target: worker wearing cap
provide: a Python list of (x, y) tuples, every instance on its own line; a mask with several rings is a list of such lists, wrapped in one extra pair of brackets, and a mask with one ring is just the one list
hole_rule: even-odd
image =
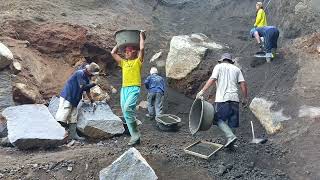
[(254, 27), (262, 27), (267, 26), (267, 19), (266, 14), (263, 7), (263, 3), (261, 2), (257, 2), (256, 5), (256, 19), (254, 25)]
[(148, 113), (146, 116), (152, 119), (156, 116), (159, 116), (161, 113), (162, 115), (163, 103), (165, 88), (165, 82), (163, 78), (159, 74), (158, 76), (158, 71), (156, 67), (151, 67), (150, 71), (150, 75), (145, 79), (144, 84), (148, 91), (147, 99), (148, 107)]
[(92, 104), (94, 102), (90, 93), (90, 89), (96, 85), (95, 83), (90, 83), (90, 77), (99, 74), (99, 70), (100, 70), (99, 66), (95, 63), (91, 63), (84, 68), (86, 69), (79, 70), (72, 74), (72, 75), (67, 81), (62, 90), (60, 94), (60, 100), (58, 110), (56, 114), (56, 120), (64, 126), (69, 125), (69, 139), (80, 140), (84, 140), (84, 138), (78, 136), (76, 132), (77, 121), (78, 117), (78, 111), (77, 107), (82, 97), (83, 92), (85, 91)]
[(234, 144), (237, 138), (233, 133), (231, 128), (235, 128), (239, 126), (239, 107), (238, 86), (239, 84), (243, 97), (242, 104), (247, 105), (248, 101), (247, 86), (242, 73), (240, 69), (234, 65), (234, 61), (229, 53), (224, 53), (218, 63), (214, 68), (211, 76), (199, 93), (198, 92), (196, 98), (203, 99), (203, 95), (211, 85), (216, 85), (215, 108), (215, 120), (218, 126), (225, 134), (227, 138), (227, 142), (224, 147), (228, 147)]
[(122, 69), (122, 85), (120, 97), (121, 101), (120, 102), (122, 111), (130, 133), (131, 137), (128, 145), (134, 145), (140, 143), (140, 134), (137, 126), (136, 117), (135, 119), (136, 113), (136, 107), (138, 99), (140, 94), (141, 78), (141, 71), (142, 65), (144, 58), (144, 41), (145, 35), (143, 31), (140, 32), (140, 44), (139, 42), (140, 50), (132, 46), (127, 46), (125, 49), (125, 58), (123, 58), (117, 54), (118, 48), (116, 45), (111, 52), (111, 54), (115, 60)]
[[(250, 34), (251, 37), (256, 39), (257, 42), (260, 46), (260, 48), (264, 46), (266, 53), (266, 59), (268, 63), (272, 58), (276, 57), (275, 56), (275, 52), (277, 48), (277, 43), (279, 36), (279, 31), (276, 27), (272, 26), (264, 26), (266, 27), (255, 28), (251, 29)], [(263, 37), (264, 41), (264, 42), (261, 41), (261, 37)]]

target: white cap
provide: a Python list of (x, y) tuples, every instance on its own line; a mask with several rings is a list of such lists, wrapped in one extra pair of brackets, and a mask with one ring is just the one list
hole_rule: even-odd
[(153, 74), (157, 74), (158, 72), (157, 68), (155, 67), (151, 67), (150, 72), (151, 76)]

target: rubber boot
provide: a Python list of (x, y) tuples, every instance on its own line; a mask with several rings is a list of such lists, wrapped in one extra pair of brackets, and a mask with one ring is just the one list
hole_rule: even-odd
[(74, 140), (78, 140), (82, 141), (86, 139), (84, 138), (79, 136), (76, 131), (77, 124), (75, 123), (71, 123), (69, 127), (69, 133), (70, 131), (69, 138), (70, 139)]
[(218, 121), (217, 124), (220, 129), (224, 132), (226, 137), (227, 137), (227, 142), (224, 146), (224, 147), (228, 147), (233, 145), (237, 139), (237, 138), (233, 133), (230, 127), (223, 121)]
[(130, 140), (128, 144), (130, 146), (134, 146), (132, 145), (139, 144), (140, 142), (140, 135), (139, 131), (137, 127), (137, 123), (135, 122), (131, 123), (126, 124), (128, 125), (128, 129), (130, 133), (131, 137)]

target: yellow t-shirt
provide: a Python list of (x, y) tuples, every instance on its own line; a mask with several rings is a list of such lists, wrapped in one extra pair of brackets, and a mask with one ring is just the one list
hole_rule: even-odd
[(262, 27), (267, 26), (267, 19), (265, 11), (263, 9), (259, 9), (257, 13), (256, 20), (254, 26), (257, 27)]
[(137, 58), (133, 60), (129, 60), (123, 59), (121, 60), (119, 65), (122, 69), (122, 87), (135, 86), (141, 86), (141, 72), (142, 64), (140, 58)]

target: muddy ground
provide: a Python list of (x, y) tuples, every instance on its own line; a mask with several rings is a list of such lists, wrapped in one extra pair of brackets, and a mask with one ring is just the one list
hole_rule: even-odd
[[(228, 51), (238, 58), (248, 84), (251, 98), (266, 94), (274, 99), (281, 99), (289, 108), (302, 100), (294, 99), (290, 102), (286, 101), (297, 78), (299, 67), (297, 55), (298, 51), (286, 47), (290, 42), (288, 38), (294, 38), (313, 32), (319, 22), (305, 13), (295, 14), (295, 5), (300, 1), (272, 1), (269, 8), (271, 16), (269, 22), (281, 28), (281, 32), (279, 53), (277, 59), (270, 64), (261, 64), (252, 69), (251, 64), (255, 59), (251, 56), (258, 48), (248, 36), (254, 17), (254, 0), (237, 1), (203, 0), (199, 1), (177, 0), (173, 1), (161, 0), (154, 1), (140, 0), (135, 2), (129, 1), (105, 1), (101, 0), (79, 1), (54, 1), (37, 0), (32, 4), (19, 0), (5, 1), (0, 7), (3, 11), (0, 30), (1, 36), (30, 41), (31, 45), (27, 47), (14, 44), (13, 51), (21, 56), (20, 61), (28, 67), (15, 79), (32, 85), (39, 89), (41, 100), (47, 102), (50, 96), (57, 94), (64, 81), (72, 71), (76, 62), (83, 58), (84, 53), (80, 51), (80, 46), (89, 46), (91, 58), (105, 67), (106, 78), (108, 83), (120, 89), (120, 69), (115, 67), (109, 54), (110, 48), (114, 45), (113, 36), (114, 31), (127, 27), (138, 26), (147, 30), (146, 55), (142, 77), (146, 77), (150, 66), (149, 58), (159, 50), (165, 53), (160, 59), (165, 61), (172, 35), (195, 33), (204, 33), (212, 40), (229, 47), (222, 51)], [(167, 94), (165, 112), (175, 114), (183, 119), (178, 132), (162, 132), (156, 127), (155, 122), (144, 118), (145, 110), (138, 110), (138, 117), (143, 123), (140, 127), (142, 135), (142, 144), (136, 147), (154, 169), (160, 179), (318, 179), (317, 168), (319, 161), (315, 160), (309, 165), (295, 149), (299, 149), (290, 135), (285, 133), (275, 136), (267, 135), (249, 109), (241, 109), (240, 128), (235, 130), (239, 139), (234, 150), (223, 149), (207, 161), (184, 153), (183, 148), (199, 140), (204, 140), (221, 144), (225, 143), (224, 137), (216, 126), (207, 131), (191, 136), (188, 129), (188, 115), (193, 96), (208, 77), (220, 54), (209, 52), (206, 58), (197, 69), (180, 82), (169, 81), (171, 88)], [(99, 171), (110, 164), (129, 148), (126, 144), (130, 136), (122, 135), (111, 139), (79, 142), (70, 147), (64, 146), (55, 149), (43, 150), (21, 151), (14, 148), (0, 148), (0, 179), (98, 179)], [(312, 146), (312, 151), (316, 151), (317, 135), (315, 131), (318, 121), (314, 120), (303, 123), (300, 121), (295, 123), (287, 122), (287, 126), (293, 129), (306, 124), (306, 130), (295, 134), (301, 147)], [(251, 138), (250, 120), (254, 123), (257, 136), (266, 137), (270, 140), (264, 145), (250, 144)], [(111, 98), (110, 104), (115, 112), (119, 110), (119, 97), (116, 95)], [(297, 109), (287, 108), (289, 113), (294, 113)], [(141, 100), (145, 99), (145, 90), (143, 89)], [(305, 153), (308, 160), (314, 157)], [(165, 71), (161, 67), (160, 71), (163, 76)], [(310, 142), (303, 141), (311, 136)], [(58, 78), (53, 72), (60, 72)], [(72, 171), (67, 171), (68, 167), (72, 167)], [(305, 21), (309, 22), (306, 26)], [(306, 30), (302, 31), (303, 26)]]

